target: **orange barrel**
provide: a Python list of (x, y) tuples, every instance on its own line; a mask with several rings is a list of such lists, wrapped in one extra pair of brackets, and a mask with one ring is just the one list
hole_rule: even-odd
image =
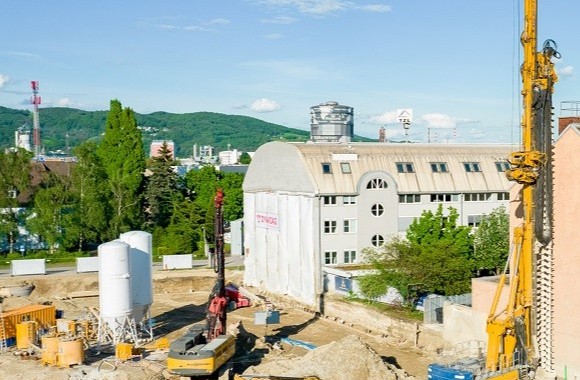
[(46, 336), (41, 339), (42, 348), (41, 359), (42, 364), (53, 365), (57, 365), (57, 356), (59, 348), (59, 341), (58, 337), (50, 337)]

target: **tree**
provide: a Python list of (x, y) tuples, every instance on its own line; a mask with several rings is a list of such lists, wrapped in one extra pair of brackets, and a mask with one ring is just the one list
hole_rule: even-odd
[(473, 255), (476, 269), (480, 272), (485, 271), (489, 271), (495, 274), (499, 273), (501, 267), (505, 265), (509, 252), (509, 216), (504, 206), (495, 209), (488, 215), (484, 216), (474, 234), (474, 251)]
[(150, 227), (156, 226), (161, 227), (166, 227), (169, 225), (174, 205), (183, 198), (182, 193), (183, 187), (178, 174), (172, 169), (176, 163), (172, 157), (172, 152), (169, 148), (166, 142), (163, 142), (158, 155), (152, 158), (151, 163), (148, 168), (151, 173), (146, 180), (145, 203), (146, 224)]
[(17, 195), (28, 188), (30, 183), (30, 161), (33, 155), (22, 148), (15, 151), (0, 152), (0, 237), (4, 237), (8, 241), (10, 254), (14, 248), (14, 244), (18, 236), (18, 221), (17, 212), (18, 202)]
[(222, 178), (218, 183), (218, 187), (223, 188), (224, 197), (223, 212), (224, 220), (229, 221), (240, 219), (243, 215), (243, 191), (242, 186), (244, 178), (244, 175), (239, 173), (224, 173)]
[(103, 139), (98, 148), (98, 154), (104, 165), (111, 194), (112, 212), (110, 226), (112, 235), (117, 236), (121, 233), (142, 226), (142, 197), (145, 163), (145, 155), (141, 135), (136, 122), (133, 110), (129, 108), (123, 109), (121, 103), (117, 100), (112, 100), (110, 106)]
[(75, 149), (75, 154), (78, 160), (72, 171), (72, 192), (75, 200), (74, 213), (71, 217), (73, 222), (68, 231), (69, 238), (76, 240), (79, 249), (83, 249), (86, 243), (99, 243), (107, 239), (117, 237), (108, 235), (108, 221), (112, 211), (109, 202), (109, 189), (107, 185), (107, 178), (101, 160), (96, 153), (97, 145), (93, 142), (86, 142)]
[(406, 239), (395, 239), (378, 249), (368, 249), (364, 251), (365, 259), (375, 269), (374, 273), (362, 277), (359, 281), (362, 293), (368, 297), (373, 298), (385, 293), (388, 286), (394, 287), (405, 297), (411, 296), (410, 289), (420, 288), (424, 291), (446, 295), (462, 294), (469, 291), (473, 266), (471, 257), (472, 241), (469, 227), (457, 225), (458, 215), (456, 209), (450, 208), (446, 217), (441, 204), (436, 212), (424, 211), (419, 219), (415, 220), (408, 229)]
[(153, 234), (153, 238), (157, 243), (157, 245), (163, 254), (190, 253), (195, 252), (198, 248), (198, 241), (200, 241), (202, 234), (203, 219), (200, 207), (195, 203), (189, 199), (184, 199), (179, 202), (175, 202), (169, 225), (165, 228), (159, 227), (155, 228)]
[(45, 178), (41, 187), (37, 192), (34, 199), (34, 205), (32, 211), (32, 217), (27, 220), (27, 227), (30, 232), (39, 236), (48, 244), (51, 254), (62, 247), (66, 248), (70, 246), (70, 240), (66, 239), (68, 232), (68, 228), (75, 222), (72, 216), (74, 205), (69, 179), (49, 172)]
[(240, 156), (239, 161), (239, 163), (245, 165), (249, 165), (251, 162), (251, 157), (247, 152), (243, 152)]

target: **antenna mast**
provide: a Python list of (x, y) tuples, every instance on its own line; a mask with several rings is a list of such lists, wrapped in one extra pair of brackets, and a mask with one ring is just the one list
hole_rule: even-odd
[(31, 98), (31, 103), (34, 107), (33, 112), (33, 132), (34, 152), (35, 158), (38, 158), (40, 154), (40, 136), (39, 113), (38, 107), (41, 103), (41, 98), (38, 94), (39, 90), (39, 81), (31, 81), (31, 86), (33, 94)]

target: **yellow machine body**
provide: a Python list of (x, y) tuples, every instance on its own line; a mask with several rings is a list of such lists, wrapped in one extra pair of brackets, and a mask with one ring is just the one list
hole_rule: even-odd
[(170, 350), (167, 361), (167, 369), (172, 373), (177, 375), (193, 377), (198, 376), (207, 376), (214, 373), (234, 355), (235, 351), (235, 338), (230, 335), (221, 335), (206, 344), (201, 344), (193, 346), (183, 351)]
[(131, 359), (131, 358), (133, 354), (133, 345), (129, 343), (118, 343), (115, 348), (115, 358), (121, 361), (125, 361)]

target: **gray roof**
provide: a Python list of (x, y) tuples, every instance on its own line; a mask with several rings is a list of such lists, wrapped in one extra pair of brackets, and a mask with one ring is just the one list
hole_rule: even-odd
[[(464, 145), (446, 144), (353, 143), (344, 144), (271, 142), (261, 146), (255, 153), (244, 182), (244, 191), (250, 192), (261, 191), (301, 192), (317, 194), (356, 194), (358, 185), (362, 176), (373, 172), (387, 173), (398, 183), (398, 193), (420, 193), (483, 192), (506, 191), (511, 186), (504, 173), (497, 170), (495, 163), (506, 160), (509, 154), (517, 148), (509, 145), (493, 145), (471, 144)], [(446, 162), (449, 173), (432, 173), (431, 162)], [(415, 173), (398, 173), (396, 163), (408, 162), (413, 164)], [(463, 162), (478, 162), (482, 172), (466, 172)], [(330, 163), (332, 170), (332, 174), (323, 174), (322, 163)], [(340, 163), (350, 163), (351, 173), (342, 173)]]

